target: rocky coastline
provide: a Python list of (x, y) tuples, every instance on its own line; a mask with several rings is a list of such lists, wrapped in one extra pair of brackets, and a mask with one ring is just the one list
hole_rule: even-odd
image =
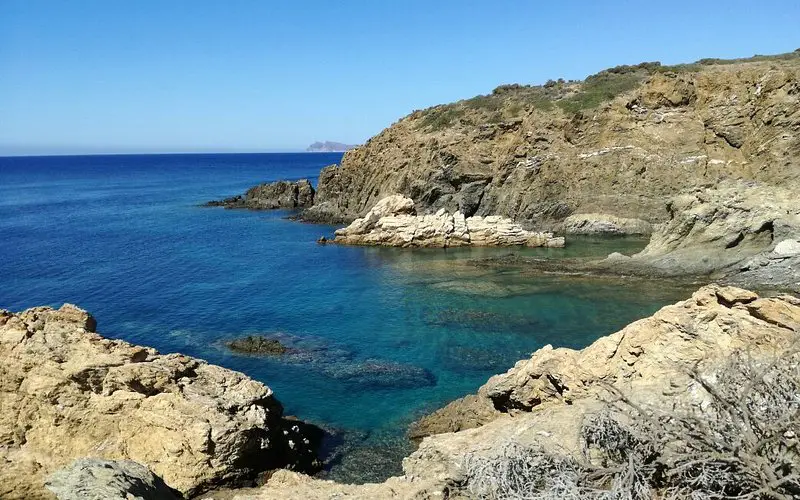
[(262, 210), (285, 209), (295, 210), (311, 207), (314, 201), (315, 189), (307, 179), (296, 181), (282, 181), (260, 184), (249, 189), (242, 195), (238, 195), (220, 200), (215, 200), (204, 203), (204, 207), (223, 207), (227, 209), (241, 209)]
[[(515, 443), (582, 460), (594, 460), (582, 450), (581, 426), (621, 397), (642, 409), (702, 404), (704, 387), (697, 382), (699, 376), (712, 376), (730, 358), (745, 352), (750, 359), (793, 359), (779, 357), (800, 342), (800, 299), (789, 295), (763, 297), (744, 289), (711, 285), (701, 288), (688, 299), (668, 307), (580, 350), (544, 347), (503, 374), (492, 377), (473, 395), (460, 399), (417, 422), (411, 434), (422, 442), (403, 462), (404, 474), (376, 484), (349, 485), (313, 478), (297, 472), (314, 472), (313, 447), (300, 422), (284, 419), (270, 389), (240, 374), (181, 355), (160, 355), (151, 349), (104, 338), (94, 333), (94, 322), (89, 314), (69, 304), (59, 309), (35, 308), (16, 314), (5, 311), (0, 316), (0, 339), (3, 352), (3, 467), (0, 471), (3, 498), (80, 498), (102, 493), (108, 498), (145, 491), (143, 498), (189, 498), (214, 488), (207, 498), (229, 499), (418, 498), (471, 498), (467, 461), (493, 455), (511, 439)], [(241, 488), (267, 468), (273, 471), (263, 486)]]

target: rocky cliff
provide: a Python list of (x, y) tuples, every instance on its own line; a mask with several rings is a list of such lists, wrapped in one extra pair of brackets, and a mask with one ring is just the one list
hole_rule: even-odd
[(578, 82), (550, 82), (543, 86), (506, 85), (491, 94), (411, 113), (354, 150), (347, 151), (340, 166), (328, 167), (321, 173), (314, 207), (305, 214), (309, 218), (352, 220), (365, 214), (377, 201), (396, 192), (414, 199), (422, 213), (460, 210), (466, 215), (500, 215), (539, 226), (561, 228), (563, 220), (569, 215), (598, 214), (658, 223), (669, 219), (666, 203), (672, 196), (693, 188), (713, 186), (724, 180), (746, 180), (766, 186), (797, 187), (800, 174), (800, 52), (735, 61), (704, 60), (698, 63), (668, 67), (653, 63), (613, 68)]
[[(263, 470), (286, 467), (313, 472), (318, 465), (315, 451), (297, 423), (282, 419), (282, 408), (270, 388), (243, 375), (181, 354), (160, 355), (153, 349), (104, 338), (94, 332), (96, 322), (88, 313), (68, 304), (57, 310), (41, 306), (17, 314), (0, 310), (0, 487), (0, 499), (52, 498), (43, 485), (47, 475), (79, 458), (129, 459), (145, 465), (184, 495), (193, 495), (214, 487), (247, 483)], [(72, 484), (63, 476), (51, 484)]]

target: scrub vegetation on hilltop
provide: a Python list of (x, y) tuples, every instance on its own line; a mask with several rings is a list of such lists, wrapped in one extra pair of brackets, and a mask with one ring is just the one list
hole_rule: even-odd
[(489, 123), (497, 123), (517, 119), (533, 110), (548, 112), (558, 108), (565, 113), (572, 114), (595, 108), (624, 93), (635, 89), (651, 76), (658, 73), (679, 73), (700, 72), (712, 66), (752, 62), (800, 60), (800, 49), (793, 52), (774, 55), (756, 55), (750, 58), (727, 59), (705, 58), (693, 63), (670, 65), (663, 65), (658, 61), (612, 67), (589, 76), (583, 81), (550, 80), (542, 85), (507, 84), (495, 88), (491, 94), (479, 96), (414, 112), (411, 117), (418, 120), (417, 129), (433, 132), (442, 130), (459, 123), (469, 127)]

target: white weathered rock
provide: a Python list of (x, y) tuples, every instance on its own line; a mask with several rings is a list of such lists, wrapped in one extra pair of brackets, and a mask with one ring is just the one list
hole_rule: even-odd
[(790, 257), (800, 255), (800, 241), (795, 240), (791, 239), (787, 239), (778, 243), (775, 247), (772, 252), (775, 256), (782, 257)]
[(621, 235), (650, 235), (653, 229), (651, 224), (646, 221), (639, 219), (618, 217), (613, 215), (593, 213), (584, 213), (571, 215), (565, 219), (563, 224), (565, 233), (570, 234), (598, 234)]
[(347, 227), (336, 231), (334, 242), (343, 244), (415, 247), (497, 246), (564, 247), (564, 237), (554, 237), (552, 233), (536, 232), (529, 231), (509, 219), (498, 216), (476, 216), (467, 218), (459, 212), (451, 215), (443, 209), (432, 215), (414, 215), (414, 201), (399, 195), (394, 195), (383, 199), (371, 209), (364, 218), (357, 219)]
[(194, 494), (221, 484), (237, 483), (271, 467), (279, 467), (298, 457), (287, 451), (282, 431), (282, 410), (270, 388), (241, 374), (182, 354), (161, 355), (153, 349), (104, 338), (94, 332), (95, 320), (76, 306), (65, 305), (57, 310), (42, 306), (16, 314), (0, 309), (0, 494), (0, 498), (39, 498), (46, 494), (43, 477), (79, 458), (129, 459), (146, 465), (174, 488), (185, 494)]

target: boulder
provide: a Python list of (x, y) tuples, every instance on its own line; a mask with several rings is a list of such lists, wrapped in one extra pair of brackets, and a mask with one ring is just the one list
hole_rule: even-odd
[(77, 460), (68, 466), (55, 472), (48, 477), (45, 486), (60, 500), (175, 500), (179, 498), (162, 480), (143, 465), (129, 460), (109, 460), (86, 458)]
[(44, 477), (80, 457), (132, 460), (144, 464), (183, 495), (193, 495), (218, 486), (244, 484), (266, 469), (285, 467), (314, 472), (316, 453), (282, 417), (282, 408), (270, 388), (241, 374), (182, 354), (161, 355), (153, 349), (104, 338), (93, 331), (96, 323), (88, 313), (67, 303), (58, 310), (43, 306), (16, 313), (0, 310), (0, 458), (0, 498), (36, 498), (44, 495)]

